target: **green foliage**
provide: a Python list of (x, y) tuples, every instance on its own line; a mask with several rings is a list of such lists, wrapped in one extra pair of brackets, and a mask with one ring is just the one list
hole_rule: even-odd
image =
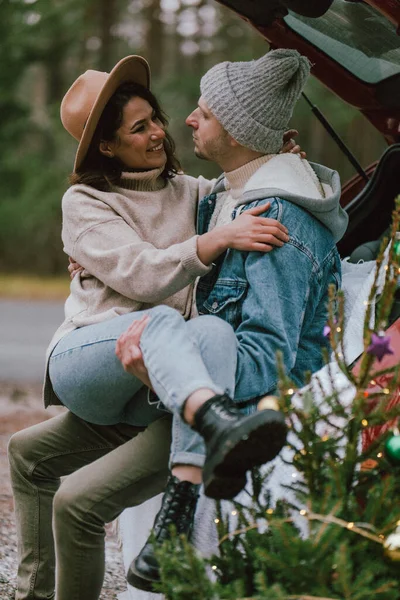
[(156, 544), (157, 557), (161, 564), (162, 588), (167, 598), (172, 597), (177, 600), (204, 600), (213, 598), (213, 585), (207, 574), (206, 566), (202, 559), (197, 555), (196, 550), (187, 541), (184, 537), (172, 532), (171, 539), (167, 540), (160, 549)]
[(32, 175), (42, 172), (40, 177), (31, 176), (28, 184), (27, 178), (21, 180), (18, 194), (11, 196), (5, 190), (0, 210), (0, 270), (5, 271), (9, 270), (12, 265), (13, 269), (28, 273), (32, 271), (39, 273), (55, 274), (66, 269), (67, 259), (62, 251), (61, 232), (61, 208), (60, 199), (66, 187), (65, 174), (61, 170), (59, 164), (54, 164), (50, 161), (45, 164), (37, 157), (27, 157), (24, 172)]

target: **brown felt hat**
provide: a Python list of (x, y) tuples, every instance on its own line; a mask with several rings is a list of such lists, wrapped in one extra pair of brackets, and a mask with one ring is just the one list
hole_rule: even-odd
[(150, 88), (150, 67), (145, 59), (135, 54), (124, 58), (117, 63), (110, 73), (88, 70), (79, 77), (72, 85), (63, 98), (60, 111), (62, 124), (69, 133), (79, 142), (73, 171), (77, 171), (86, 155), (91, 141), (102, 113), (108, 101), (120, 85), (127, 82), (132, 82), (140, 84), (146, 88)]

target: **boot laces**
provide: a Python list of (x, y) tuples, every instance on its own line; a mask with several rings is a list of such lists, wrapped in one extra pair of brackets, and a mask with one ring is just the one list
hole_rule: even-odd
[(161, 541), (170, 537), (170, 526), (174, 525), (178, 534), (183, 533), (187, 533), (190, 529), (198, 495), (192, 489), (193, 484), (188, 484), (188, 482), (181, 482), (171, 490), (167, 490), (159, 513), (157, 516), (154, 528), (157, 540)]
[(224, 420), (235, 421), (238, 419), (238, 411), (234, 408), (230, 406), (226, 406), (226, 404), (221, 402), (222, 403), (215, 403), (212, 409), (218, 416)]

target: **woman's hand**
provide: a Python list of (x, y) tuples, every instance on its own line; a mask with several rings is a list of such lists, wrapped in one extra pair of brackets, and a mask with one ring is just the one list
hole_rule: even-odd
[(227, 225), (215, 228), (216, 233), (219, 231), (226, 236), (226, 243), (227, 247), (245, 251), (254, 251), (269, 252), (275, 247), (281, 247), (289, 240), (288, 231), (284, 225), (274, 219), (258, 216), (270, 209), (270, 202), (245, 211), (230, 223)]
[(300, 144), (299, 146), (294, 139), (299, 133), (296, 129), (290, 129), (284, 133), (283, 138), (283, 145), (279, 153), (281, 154), (286, 153), (290, 153), (299, 154), (302, 159), (306, 159), (306, 152), (301, 150)]
[(71, 281), (75, 276), (77, 274), (83, 271), (84, 268), (71, 257), (69, 257), (69, 262), (68, 269), (70, 276)]
[(143, 356), (140, 347), (140, 342), (141, 336), (149, 320), (149, 315), (144, 315), (139, 319), (134, 321), (129, 327), (118, 339), (116, 345), (116, 354), (123, 366), (124, 370), (133, 375), (140, 380), (147, 386), (152, 389), (152, 385), (149, 378), (147, 369), (144, 363)]

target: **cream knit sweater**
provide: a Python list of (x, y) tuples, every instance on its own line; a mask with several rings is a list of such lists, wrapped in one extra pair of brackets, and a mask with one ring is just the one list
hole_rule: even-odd
[[(161, 169), (140, 173), (124, 173), (120, 187), (115, 187), (112, 192), (103, 192), (84, 185), (76, 185), (69, 188), (62, 199), (63, 218), (62, 237), (65, 253), (75, 259), (84, 267), (84, 271), (74, 277), (65, 306), (65, 319), (54, 335), (47, 352), (47, 362), (53, 348), (63, 336), (76, 328), (100, 322), (126, 313), (145, 309), (162, 303), (177, 309), (186, 319), (191, 316), (194, 280), (209, 271), (210, 267), (204, 265), (197, 256), (196, 218), (198, 201), (209, 192), (213, 183), (201, 177), (197, 179), (186, 175), (179, 175), (166, 182), (160, 177)], [(45, 384), (45, 404), (57, 402), (48, 379)]]
[(225, 225), (232, 221), (232, 212), (240, 202), (243, 193), (243, 189), (250, 177), (263, 165), (276, 155), (263, 155), (230, 172), (225, 172), (225, 186), (226, 192), (219, 194), (217, 200), (214, 212), (210, 221), (209, 230), (217, 226)]

